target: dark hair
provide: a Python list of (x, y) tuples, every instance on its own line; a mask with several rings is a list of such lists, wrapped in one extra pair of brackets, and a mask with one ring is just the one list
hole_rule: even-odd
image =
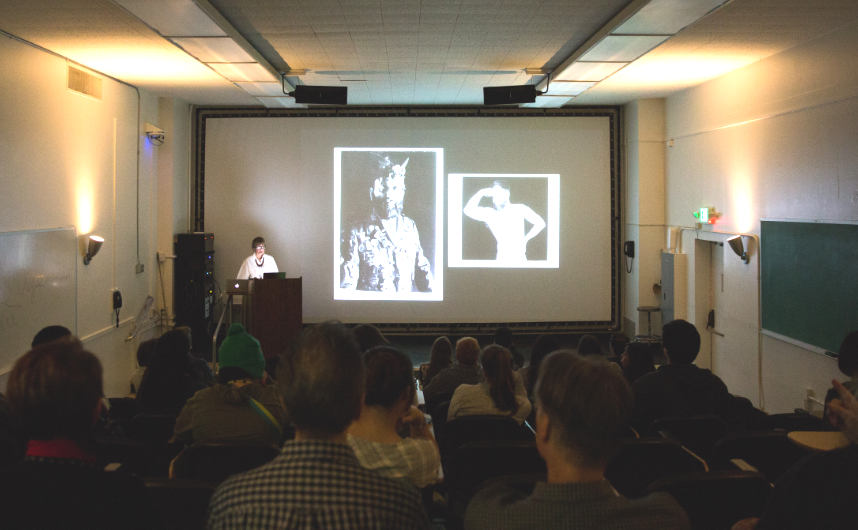
[(603, 467), (618, 449), (622, 432), (628, 428), (633, 402), (631, 389), (620, 373), (604, 358), (592, 356), (584, 357), (569, 351), (559, 351), (551, 354), (543, 361), (535, 393), (540, 411), (548, 414), (561, 446), (569, 449), (568, 458), (580, 467), (591, 468)]
[(79, 340), (70, 337), (38, 345), (16, 361), (10, 375), (7, 386), (7, 399), (14, 419), (25, 439), (39, 439), (68, 438), (79, 441), (86, 441), (92, 438), (94, 418), (93, 413), (102, 395), (102, 367), (97, 357), (84, 349)]
[(381, 346), (370, 349), (364, 356), (364, 361), (366, 368), (366, 384), (365, 405), (370, 406), (377, 405), (387, 409), (392, 408), (407, 391), (409, 406), (414, 395), (415, 389), (412, 362), (406, 354), (395, 348), (387, 346)]
[(59, 325), (52, 325), (43, 328), (36, 334), (31, 344), (31, 348), (35, 348), (36, 346), (50, 342), (67, 336), (71, 336), (72, 332), (66, 327)]
[(512, 370), (512, 356), (509, 350), (498, 345), (490, 345), (483, 349), (480, 357), (483, 370), (489, 389), (489, 393), (493, 401), (499, 410), (513, 414), (517, 412), (519, 407), (515, 397), (515, 381)]
[(501, 326), (496, 329), (494, 336), (494, 343), (499, 345), (505, 348), (509, 348), (513, 341), (513, 333), (511, 329), (505, 326)]
[(428, 373), (433, 375), (442, 369), (451, 366), (453, 362), (453, 347), (448, 337), (442, 336), (435, 340), (431, 348), (430, 361), (428, 369)]
[(630, 340), (628, 336), (623, 333), (613, 333), (610, 338), (610, 342), (611, 354), (615, 356), (621, 355), (625, 349), (626, 345), (629, 344)]
[(389, 342), (383, 335), (378, 328), (371, 324), (359, 324), (352, 329), (352, 333), (356, 340), (362, 352), (365, 352), (374, 347), (390, 344)]
[(838, 367), (843, 374), (852, 377), (858, 370), (858, 331), (853, 331), (846, 336), (841, 343), (838, 355)]
[(274, 355), (265, 360), (265, 373), (272, 379), (276, 381), (276, 373), (281, 357), (280, 355)]
[(352, 422), (359, 417), (364, 396), (366, 372), (359, 347), (353, 336), (341, 323), (332, 321), (316, 325), (304, 331), (297, 341), (291, 345), (279, 363), (277, 373), (278, 387), (281, 391), (285, 406), (296, 429), (318, 436), (329, 436), (343, 433)]
[(636, 380), (642, 376), (655, 371), (655, 367), (651, 348), (648, 343), (630, 343), (626, 345), (626, 350), (629, 362), (629, 366), (623, 368), (622, 373), (630, 385)]
[(139, 344), (136, 355), (138, 367), (147, 367), (151, 361), (156, 351), (158, 339), (151, 339)]
[(580, 339), (577, 346), (578, 355), (595, 355), (602, 356), (603, 352), (602, 347), (597, 337), (591, 334), (585, 334)]
[(164, 413), (175, 408), (180, 401), (187, 400), (187, 388), (190, 381), (195, 380), (189, 352), (190, 346), (190, 341), (187, 335), (183, 331), (175, 329), (167, 332), (158, 339), (156, 345), (156, 350), (149, 363), (137, 393), (138, 407), (141, 411), (155, 413)]
[(535, 388), (539, 373), (540, 366), (546, 356), (554, 351), (560, 349), (560, 345), (556, 339), (550, 335), (543, 334), (538, 337), (535, 342), (531, 351), (530, 362), (530, 367), (528, 373), (528, 387), (532, 393)]
[(479, 360), (480, 354), (480, 346), (476, 339), (472, 337), (463, 337), (456, 342), (456, 354), (457, 362), (466, 366), (476, 366)]
[(692, 363), (696, 358), (699, 352), (701, 341), (699, 333), (694, 325), (682, 319), (677, 319), (664, 325), (662, 329), (662, 341), (664, 349), (666, 349), (671, 364), (682, 365), (687, 365)]
[(265, 240), (263, 237), (259, 236), (253, 239), (252, 244), (252, 248), (254, 249), (261, 244), (261, 245), (265, 245)]

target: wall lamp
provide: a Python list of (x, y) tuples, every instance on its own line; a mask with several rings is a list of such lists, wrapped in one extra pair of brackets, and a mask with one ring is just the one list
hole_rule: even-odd
[(88, 265), (91, 260), (99, 251), (104, 241), (104, 239), (98, 236), (92, 235), (88, 239), (87, 245), (86, 254), (84, 258), (84, 264)]
[(727, 240), (731, 248), (737, 256), (739, 256), (745, 264), (748, 264), (750, 260), (748, 253), (744, 250), (743, 240), (741, 235), (737, 235)]

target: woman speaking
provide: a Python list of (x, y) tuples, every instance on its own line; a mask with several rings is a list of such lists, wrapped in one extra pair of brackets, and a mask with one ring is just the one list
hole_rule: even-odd
[(265, 273), (271, 272), (275, 273), (279, 272), (276, 262), (272, 256), (265, 254), (266, 247), (264, 238), (260, 237), (255, 237), (252, 242), (253, 254), (244, 261), (237, 276), (239, 280), (250, 279), (261, 279)]

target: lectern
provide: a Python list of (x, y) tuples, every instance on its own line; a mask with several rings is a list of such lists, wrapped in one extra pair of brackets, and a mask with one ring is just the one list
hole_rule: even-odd
[(249, 312), (247, 316), (248, 332), (259, 341), (265, 358), (282, 354), (288, 344), (302, 332), (302, 278), (260, 279), (253, 280), (252, 295), (246, 297), (245, 304), (249, 304)]

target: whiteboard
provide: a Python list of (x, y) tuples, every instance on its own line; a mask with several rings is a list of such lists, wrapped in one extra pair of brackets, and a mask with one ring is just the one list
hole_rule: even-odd
[(64, 228), (0, 233), (0, 346), (0, 375), (8, 373), (17, 359), (29, 350), (34, 334), (47, 325), (63, 325), (76, 334), (77, 320), (77, 264), (78, 260), (76, 228)]

